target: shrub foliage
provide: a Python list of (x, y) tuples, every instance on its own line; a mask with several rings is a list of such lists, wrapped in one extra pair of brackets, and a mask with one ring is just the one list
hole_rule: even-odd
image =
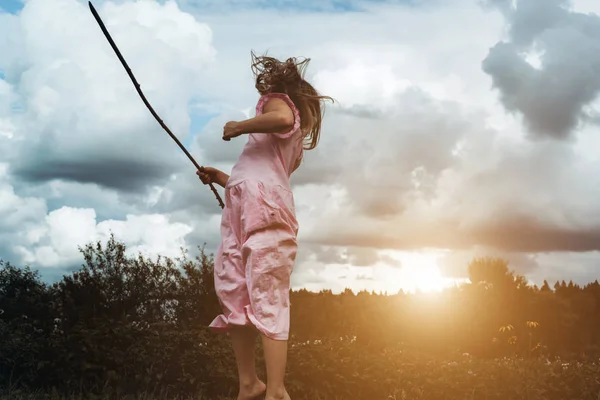
[[(346, 291), (342, 293), (292, 291), (292, 333), (289, 362), (289, 388), (295, 399), (534, 399), (600, 399), (600, 284), (596, 281), (582, 287), (569, 282), (557, 282), (552, 288), (546, 281), (542, 287), (528, 285), (524, 278), (513, 273), (502, 259), (474, 259), (469, 266), (470, 282), (434, 295), (397, 293), (393, 295)], [(84, 262), (81, 268), (51, 286), (42, 281), (37, 271), (0, 261), (0, 387), (12, 391), (22, 389), (60, 392), (113, 393), (158, 392), (175, 396), (202, 393), (208, 399), (235, 394), (237, 383), (233, 355), (225, 336), (211, 334), (205, 326), (220, 312), (212, 280), (213, 258), (202, 249), (199, 256), (190, 260), (185, 253), (178, 260), (126, 256), (126, 246), (112, 238), (106, 243), (92, 243), (81, 249)]]

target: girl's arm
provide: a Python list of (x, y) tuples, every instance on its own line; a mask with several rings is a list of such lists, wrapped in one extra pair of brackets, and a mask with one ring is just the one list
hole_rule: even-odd
[(238, 122), (229, 122), (225, 125), (224, 130), (223, 139), (228, 140), (243, 134), (254, 133), (279, 133), (288, 131), (293, 128), (295, 121), (294, 113), (286, 102), (278, 98), (271, 98), (264, 106), (262, 114), (253, 118)]
[(226, 185), (230, 177), (230, 176), (222, 171), (218, 170), (217, 171), (215, 178), (215, 182), (224, 188), (225, 188)]

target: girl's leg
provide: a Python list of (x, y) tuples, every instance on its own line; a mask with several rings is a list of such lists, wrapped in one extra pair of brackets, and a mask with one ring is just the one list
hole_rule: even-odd
[(221, 227), (222, 242), (215, 258), (214, 273), (215, 289), (224, 313), (220, 315), (209, 325), (216, 331), (228, 331), (230, 336), (238, 370), (239, 384), (238, 400), (249, 400), (262, 399), (266, 390), (266, 385), (257, 377), (255, 362), (255, 349), (257, 332), (254, 327), (246, 325), (247, 321), (245, 308), (250, 302), (246, 278), (245, 267), (241, 251), (240, 234), (242, 217), (243, 201), (240, 190), (240, 186), (233, 188), (227, 188), (225, 192), (225, 200), (226, 206), (223, 211)]
[(257, 376), (255, 364), (255, 349), (257, 333), (253, 327), (243, 326), (231, 326), (230, 335), (238, 369), (239, 383), (239, 389), (238, 400), (253, 400), (265, 393), (266, 386)]
[[(271, 187), (247, 181), (244, 187), (244, 202), (241, 221), (243, 221), (241, 247), (242, 260), (244, 265), (250, 304), (247, 310), (247, 317), (262, 335), (262, 341), (267, 373), (267, 384), (265, 400), (291, 400), (284, 385), (286, 367), (290, 321), (290, 279), (297, 253), (297, 224), (293, 210), (293, 196), (291, 192), (278, 186)], [(271, 206), (274, 202), (278, 207)]]
[(290, 400), (290, 397), (285, 388), (284, 383), (285, 373), (287, 360), (288, 340), (274, 340), (262, 335), (262, 340), (267, 376), (267, 388), (265, 400)]

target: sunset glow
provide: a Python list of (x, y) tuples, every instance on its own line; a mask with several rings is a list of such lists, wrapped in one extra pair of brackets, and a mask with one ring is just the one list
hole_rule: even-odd
[(398, 254), (398, 258), (402, 263), (400, 278), (400, 286), (403, 290), (411, 292), (419, 291), (427, 293), (438, 292), (455, 283), (453, 279), (445, 278), (441, 273), (439, 268), (438, 261), (441, 255), (439, 252), (424, 252), (412, 253), (404, 252)]
[[(390, 259), (385, 265), (379, 264), (373, 268), (372, 285), (368, 290), (382, 291), (390, 293), (395, 293), (401, 290), (408, 292), (436, 293), (441, 291), (458, 283), (456, 279), (445, 277), (442, 273), (439, 266), (439, 260), (446, 254), (442, 251), (403, 252), (395, 251), (385, 251), (381, 253)], [(393, 264), (394, 260), (398, 264)]]

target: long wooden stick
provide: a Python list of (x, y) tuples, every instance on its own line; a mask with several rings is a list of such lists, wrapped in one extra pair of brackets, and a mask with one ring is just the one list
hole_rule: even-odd
[[(89, 1), (89, 7), (93, 15), (111, 46), (128, 74), (142, 100), (151, 113), (161, 126), (179, 146), (189, 159), (193, 163), (197, 170), (202, 170), (202, 168), (191, 155), (178, 139), (164, 123), (152, 107), (144, 95), (140, 87), (140, 86), (132, 72), (109, 33), (100, 17), (91, 2)], [(209, 184), (209, 185), (215, 196), (221, 208), (224, 208), (224, 203), (212, 183)]]

